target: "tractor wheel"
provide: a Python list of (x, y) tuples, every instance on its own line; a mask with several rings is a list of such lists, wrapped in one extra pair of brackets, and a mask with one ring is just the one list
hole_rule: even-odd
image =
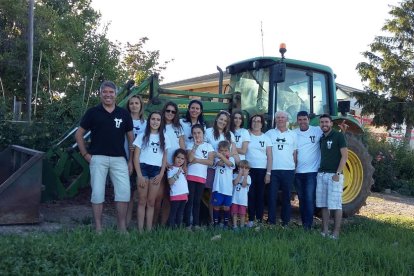
[(374, 169), (371, 163), (372, 158), (368, 152), (367, 148), (355, 134), (347, 133), (346, 135), (348, 150), (348, 159), (344, 171), (344, 183), (342, 199), (343, 203), (343, 214), (345, 218), (353, 215), (358, 212), (363, 205), (365, 205), (366, 200), (370, 192), (371, 187), (374, 181), (372, 177), (373, 175)]

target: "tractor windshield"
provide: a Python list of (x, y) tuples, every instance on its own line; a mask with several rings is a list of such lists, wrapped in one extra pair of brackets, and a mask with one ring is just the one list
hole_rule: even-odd
[(325, 113), (329, 113), (329, 108), (327, 94), (327, 79), (326, 75), (321, 73), (297, 69), (288, 68), (286, 71), (286, 75), (285, 82), (277, 84), (277, 98), (276, 103), (277, 107), (276, 110), (286, 111), (289, 115), (289, 121), (291, 122), (296, 121), (296, 113), (303, 110), (318, 115)]
[(278, 111), (286, 111), (289, 115), (289, 121), (292, 122), (296, 121), (296, 116), (297, 112), (304, 110), (317, 115), (325, 113), (329, 113), (329, 107), (327, 93), (327, 75), (319, 72), (287, 67), (285, 81), (276, 85), (276, 100), (275, 102), (276, 108), (271, 108), (269, 100), (269, 95), (272, 90), (269, 84), (269, 79), (271, 67), (261, 68), (262, 69), (244, 71), (231, 75), (230, 85), (232, 92), (241, 92), (241, 109), (249, 114), (261, 113), (262, 114), (268, 114), (270, 119), (272, 116), (267, 112)]
[(267, 113), (269, 105), (269, 68), (262, 68), (262, 69), (250, 71), (245, 71), (231, 76), (230, 86), (234, 92), (241, 92), (241, 105), (242, 109), (252, 114), (257, 113)]

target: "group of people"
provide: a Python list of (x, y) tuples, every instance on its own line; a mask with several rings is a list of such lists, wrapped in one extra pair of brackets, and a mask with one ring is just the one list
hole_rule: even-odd
[[(132, 96), (128, 101), (127, 110), (115, 105), (116, 87), (111, 81), (105, 81), (100, 88), (101, 104), (88, 110), (83, 117), (75, 136), (81, 154), (90, 165), (92, 194), (91, 199), (96, 231), (102, 231), (102, 214), (106, 179), (108, 172), (114, 187), (118, 229), (124, 233), (131, 219), (134, 202), (138, 202), (137, 213), (138, 231), (151, 230), (154, 224), (159, 223), (177, 227), (183, 224), (192, 229), (200, 228), (200, 206), (204, 189), (210, 189), (210, 219), (213, 224), (237, 228), (240, 221), (240, 227), (250, 227), (263, 221), (266, 185), (268, 185), (268, 224), (276, 224), (276, 209), (279, 189), (282, 195), (281, 221), (283, 226), (289, 225), (291, 214), (291, 190), (294, 183), (299, 199), (302, 224), (305, 229), (311, 229), (315, 206), (322, 208), (322, 235), (338, 239), (341, 221), (343, 172), (347, 157), (346, 142), (343, 133), (333, 130), (332, 118), (326, 114), (320, 116), (320, 127), (309, 126), (309, 114), (303, 110), (296, 115), (299, 128), (291, 131), (288, 127), (288, 113), (281, 111), (275, 112), (275, 127), (264, 133), (265, 120), (262, 114), (250, 116), (248, 129), (244, 129), (244, 115), (239, 110), (232, 113), (221, 111), (217, 114), (211, 128), (207, 128), (204, 119), (202, 102), (195, 100), (190, 101), (184, 118), (180, 119), (177, 105), (173, 102), (166, 103), (161, 111), (151, 112), (145, 121), (143, 114), (144, 104), (140, 96)], [(330, 209), (335, 211), (335, 224), (332, 234), (328, 232)], [(91, 130), (91, 142), (87, 149), (83, 136)], [(248, 212), (248, 222), (244, 222)]]

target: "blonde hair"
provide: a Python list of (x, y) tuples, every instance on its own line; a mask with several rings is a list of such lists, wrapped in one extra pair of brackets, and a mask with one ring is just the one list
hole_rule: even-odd
[(241, 160), (238, 165), (239, 168), (243, 168), (250, 169), (250, 165), (248, 161), (246, 160)]

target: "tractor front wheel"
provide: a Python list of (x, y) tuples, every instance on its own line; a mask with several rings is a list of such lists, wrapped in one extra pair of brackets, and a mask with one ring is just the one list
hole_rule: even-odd
[(368, 152), (367, 148), (355, 134), (347, 133), (346, 135), (348, 150), (348, 159), (344, 171), (344, 183), (342, 199), (343, 203), (343, 215), (347, 217), (351, 216), (358, 212), (365, 203), (367, 198), (370, 193), (371, 187), (374, 181), (372, 177), (373, 175), (374, 169), (371, 163), (372, 158)]

